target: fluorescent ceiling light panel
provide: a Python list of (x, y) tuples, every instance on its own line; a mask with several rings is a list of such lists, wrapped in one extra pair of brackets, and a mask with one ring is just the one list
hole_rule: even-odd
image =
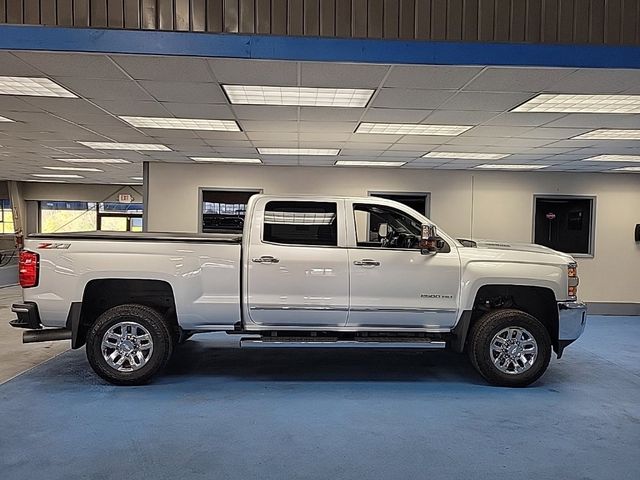
[(573, 139), (596, 140), (640, 140), (640, 130), (636, 129), (597, 129), (571, 138)]
[(454, 159), (484, 160), (496, 160), (504, 158), (511, 154), (491, 153), (479, 153), (457, 152), (442, 152), (434, 151), (425, 154), (422, 158), (431, 158)]
[(15, 121), (8, 118), (0, 116), (0, 122), (13, 122)]
[(95, 168), (79, 167), (71, 167), (55, 166), (51, 166), (49, 167), (43, 167), (43, 168), (48, 170), (67, 171), (74, 171), (95, 172), (103, 172), (103, 170)]
[(187, 118), (157, 117), (123, 116), (118, 117), (135, 127), (144, 128), (171, 129), (201, 130), (226, 131), (239, 132), (240, 128), (236, 121), (232, 120), (193, 119)]
[(31, 175), (35, 177), (46, 178), (84, 178), (83, 176), (72, 174), (33, 174)]
[(52, 97), (58, 97), (77, 98), (77, 96), (54, 82), (47, 78), (35, 77), (22, 77), (0, 76), (0, 94), (7, 95), (37, 96)]
[(640, 113), (640, 95), (606, 95), (598, 94), (594, 95), (588, 94), (541, 94), (510, 111), (515, 112), (546, 112), (569, 113), (616, 113), (620, 114), (631, 113)]
[(374, 123), (362, 122), (357, 128), (355, 133), (372, 134), (418, 135), (449, 136), (457, 136), (472, 128), (472, 126), (462, 125), (440, 125), (418, 124), (390, 123)]
[(86, 142), (80, 141), (79, 143), (93, 149), (102, 150), (121, 150), (144, 151), (171, 151), (171, 149), (166, 146), (161, 144), (141, 143), (130, 143), (108, 142)]
[(588, 158), (582, 160), (584, 161), (592, 161), (613, 162), (640, 162), (640, 155), (599, 155)]
[(253, 164), (260, 164), (263, 162), (259, 159), (255, 158), (236, 158), (214, 157), (189, 157), (193, 160), (197, 162), (223, 163), (230, 163)]
[(301, 148), (258, 148), (258, 153), (265, 155), (298, 155), (321, 156), (335, 156), (340, 153), (340, 149), (323, 149)]
[(354, 161), (340, 160), (335, 163), (336, 166), (348, 166), (365, 167), (369, 166), (374, 167), (400, 167), (406, 164), (406, 162), (396, 161)]
[(55, 160), (71, 163), (78, 163), (101, 164), (119, 164), (132, 163), (123, 159), (101, 158), (100, 159), (96, 158), (59, 158)]
[(345, 107), (365, 107), (373, 94), (374, 89), (336, 88), (293, 87), (248, 85), (222, 85), (223, 88), (232, 104), (269, 105), (310, 106)]
[(640, 167), (632, 166), (634, 167), (624, 167), (613, 169), (613, 171), (617, 171), (636, 172), (640, 172)]
[(479, 165), (473, 168), (499, 170), (535, 170), (542, 169), (547, 167), (547, 165), (537, 165), (515, 164), (485, 164), (483, 165)]
[(129, 177), (133, 180), (139, 181), (143, 181), (143, 177)]

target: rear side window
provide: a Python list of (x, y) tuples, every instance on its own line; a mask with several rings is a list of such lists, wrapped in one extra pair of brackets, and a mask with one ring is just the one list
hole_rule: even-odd
[(337, 207), (335, 203), (327, 202), (285, 201), (274, 201), (267, 203), (265, 208), (263, 238), (265, 242), (298, 245), (327, 246), (337, 246)]

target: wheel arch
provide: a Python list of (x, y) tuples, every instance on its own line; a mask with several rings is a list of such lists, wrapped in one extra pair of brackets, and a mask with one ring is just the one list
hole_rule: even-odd
[(102, 278), (89, 281), (85, 286), (75, 336), (74, 348), (78, 348), (84, 345), (89, 328), (102, 313), (116, 306), (126, 304), (139, 304), (155, 309), (164, 317), (175, 340), (180, 336), (180, 328), (177, 320), (175, 298), (172, 286), (164, 280), (146, 279)]
[(482, 286), (476, 293), (471, 310), (464, 310), (453, 332), (452, 348), (456, 351), (461, 352), (465, 350), (469, 332), (473, 326), (486, 312), (498, 309), (513, 308), (523, 311), (534, 317), (542, 323), (549, 333), (554, 351), (559, 352), (558, 331), (559, 321), (557, 301), (553, 290), (546, 287), (523, 285), (511, 285), (494, 284)]

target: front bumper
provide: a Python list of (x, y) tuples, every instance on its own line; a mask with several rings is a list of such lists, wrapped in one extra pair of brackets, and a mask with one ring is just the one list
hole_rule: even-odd
[(558, 302), (558, 317), (559, 321), (557, 354), (559, 359), (564, 349), (580, 337), (584, 330), (586, 323), (587, 308), (585, 303), (572, 301), (574, 302)]

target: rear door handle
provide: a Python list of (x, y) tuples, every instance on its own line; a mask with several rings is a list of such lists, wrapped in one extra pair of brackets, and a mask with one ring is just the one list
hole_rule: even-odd
[(257, 263), (270, 264), (274, 264), (279, 263), (279, 259), (272, 256), (260, 256), (262, 257), (252, 259), (252, 262)]
[(380, 262), (372, 259), (363, 259), (358, 261), (354, 261), (353, 264), (357, 266), (368, 266), (375, 267), (380, 266)]

